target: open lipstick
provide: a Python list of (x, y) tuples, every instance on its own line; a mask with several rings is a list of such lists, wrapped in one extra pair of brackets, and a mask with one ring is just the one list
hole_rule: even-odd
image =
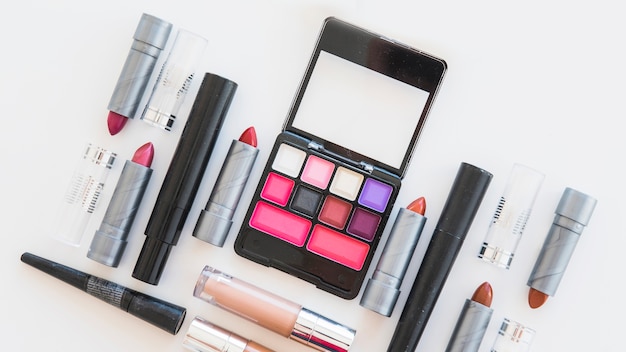
[(474, 352), (478, 350), (488, 326), (493, 312), (491, 305), (493, 297), (493, 291), (491, 285), (487, 282), (483, 282), (475, 291), (471, 299), (467, 299), (464, 305), (445, 352)]
[(185, 308), (139, 292), (99, 277), (91, 275), (27, 252), (22, 254), (21, 261), (62, 281), (81, 290), (82, 291), (168, 332), (174, 335), (180, 330), (186, 314)]
[(222, 247), (226, 239), (232, 224), (232, 219), (255, 161), (258, 154), (256, 133), (254, 127), (250, 127), (243, 132), (238, 140), (233, 140), (205, 208), (200, 215), (193, 233), (194, 237), (217, 246)]
[(150, 15), (143, 13), (133, 37), (133, 42), (107, 108), (109, 112), (107, 119), (108, 130), (112, 136), (121, 131), (129, 118), (134, 118), (147, 85), (154, 70), (157, 61), (168, 40), (172, 28), (172, 24)]
[(574, 251), (583, 230), (591, 219), (597, 200), (572, 188), (566, 188), (555, 211), (553, 223), (546, 237), (543, 245), (527, 283), (530, 288), (528, 302), (532, 309), (541, 307), (547, 300), (549, 296), (554, 296)]
[(347, 352), (353, 341), (356, 331), (329, 319), (300, 305), (257, 287), (206, 265), (199, 277), (195, 287), (193, 295), (198, 298), (249, 320), (271, 331), (294, 340), (319, 351)]
[(424, 215), (426, 207), (425, 197), (420, 197), (414, 201), (406, 208), (401, 208), (399, 211), (372, 277), (368, 282), (360, 302), (360, 305), (382, 315), (390, 316), (394, 308), (400, 293), (400, 287), (427, 219)]
[(151, 166), (154, 155), (154, 148), (152, 143), (148, 142), (137, 149), (131, 160), (127, 160), (125, 164), (111, 199), (100, 226), (93, 238), (87, 254), (87, 257), (108, 266), (117, 267), (125, 250), (128, 236), (137, 212), (152, 174)]

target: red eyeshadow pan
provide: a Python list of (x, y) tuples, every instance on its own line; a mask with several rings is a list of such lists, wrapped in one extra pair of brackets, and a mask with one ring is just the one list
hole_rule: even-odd
[(352, 207), (350, 203), (344, 201), (332, 196), (328, 196), (325, 201), (319, 215), (319, 220), (324, 223), (328, 225), (332, 226), (338, 229), (343, 229), (350, 214)]
[(288, 201), (295, 182), (292, 180), (284, 177), (275, 173), (269, 173), (265, 184), (261, 192), (261, 197), (266, 200), (273, 202), (282, 206), (286, 205)]
[(303, 246), (306, 240), (311, 225), (310, 221), (287, 211), (280, 209), (264, 202), (260, 201), (256, 205), (249, 222), (250, 226), (256, 229), (295, 245), (299, 247)]
[(311, 237), (307, 245), (308, 250), (321, 256), (346, 266), (357, 271), (362, 269), (369, 250), (369, 245), (321, 225), (315, 225), (312, 232)]

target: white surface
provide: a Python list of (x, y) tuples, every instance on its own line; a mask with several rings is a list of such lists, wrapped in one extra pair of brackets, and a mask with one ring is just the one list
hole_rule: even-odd
[[(94, 3), (75, 1), (5, 3), (0, 6), (0, 33), (3, 45), (0, 78), (2, 194), (2, 301), (3, 322), (0, 331), (0, 349), (16, 351), (182, 351), (181, 341), (195, 314), (279, 351), (306, 351), (310, 350), (192, 297), (192, 288), (206, 263), (287, 298), (358, 330), (352, 351), (385, 351), (459, 164), (464, 161), (491, 171), (495, 176), (421, 340), (418, 351), (443, 351), (465, 300), (483, 280), (493, 284), (495, 312), (480, 351), (488, 351), (504, 316), (526, 323), (537, 331), (532, 351), (619, 351), (624, 343), (618, 319), (626, 313), (623, 303), (623, 249), (626, 244), (622, 222), (624, 212), (623, 131), (626, 56), (622, 5), (613, 1), (528, 1), (512, 4), (495, 1), (342, 1), (144, 1), (113, 1)], [(323, 19), (331, 14), (444, 58), (450, 64), (447, 76), (426, 125), (385, 234), (399, 208), (420, 196), (426, 196), (428, 220), (393, 315), (388, 319), (359, 306), (358, 299), (346, 302), (297, 279), (236, 256), (232, 248), (240, 222), (302, 75)], [(239, 88), (188, 221), (158, 286), (148, 285), (129, 276), (144, 240), (143, 232), (200, 80), (196, 80), (171, 134), (132, 120), (119, 135), (109, 136), (106, 127), (107, 104), (129, 48), (132, 34), (143, 11), (205, 36), (210, 40), (199, 72), (211, 71), (238, 82)], [(50, 238), (50, 225), (83, 146), (88, 141), (107, 146), (127, 160), (141, 144), (151, 140), (156, 146), (155, 170), (120, 266), (114, 270), (87, 259), (85, 253), (105, 208), (95, 213), (79, 248), (70, 247)], [(558, 292), (541, 309), (531, 310), (526, 303), (527, 279), (552, 220), (556, 204), (567, 185), (598, 198), (596, 211), (584, 232)], [(19, 262), (19, 257), (25, 250), (189, 308), (181, 333), (172, 336)], [(192, 226), (205, 203), (231, 140), (252, 124), (256, 127), (261, 151), (225, 247), (216, 248), (191, 237)], [(511, 269), (506, 271), (482, 262), (476, 256), (511, 167), (517, 161), (547, 174)], [(106, 183), (111, 191), (124, 163), (118, 163)]]

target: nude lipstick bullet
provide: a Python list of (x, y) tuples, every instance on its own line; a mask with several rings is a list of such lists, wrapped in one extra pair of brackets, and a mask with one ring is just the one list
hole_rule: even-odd
[(152, 174), (151, 166), (154, 155), (154, 148), (152, 143), (148, 142), (137, 149), (131, 160), (126, 161), (115, 189), (100, 226), (93, 238), (87, 254), (87, 257), (108, 266), (117, 267), (120, 261), (127, 244), (127, 239), (139, 207)]
[(327, 351), (346, 352), (353, 341), (356, 331), (329, 319), (302, 306), (210, 267), (206, 266), (203, 270), (196, 284), (194, 291), (194, 296), (249, 320), (269, 330), (296, 341), (319, 351)]
[(204, 210), (202, 210), (193, 233), (194, 237), (219, 247), (223, 246), (232, 224), (232, 219), (255, 161), (258, 154), (256, 133), (254, 127), (249, 127), (242, 134), (238, 140), (233, 140), (208, 201)]

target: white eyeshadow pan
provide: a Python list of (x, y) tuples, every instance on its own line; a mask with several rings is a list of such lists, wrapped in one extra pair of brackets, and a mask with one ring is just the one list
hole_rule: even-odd
[(300, 172), (303, 163), (307, 155), (304, 151), (295, 148), (286, 144), (281, 144), (279, 148), (273, 163), (272, 168), (277, 171), (294, 178), (297, 178)]
[(351, 201), (355, 200), (357, 196), (364, 178), (363, 175), (350, 170), (343, 167), (338, 167), (330, 187), (330, 191), (335, 194), (344, 198)]

